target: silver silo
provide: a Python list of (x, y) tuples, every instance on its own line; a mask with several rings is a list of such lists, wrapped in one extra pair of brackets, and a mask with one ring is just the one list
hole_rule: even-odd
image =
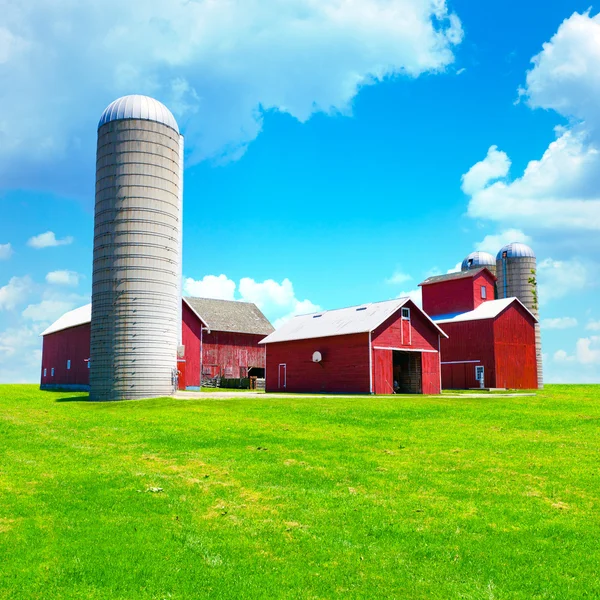
[[(512, 243), (503, 247), (498, 253), (496, 259), (497, 290), (499, 298), (516, 297), (538, 318), (539, 312), (536, 259), (534, 251), (527, 245), (520, 243)], [(538, 387), (543, 388), (543, 374), (541, 336), (539, 324), (537, 322), (535, 327), (536, 343), (536, 350), (538, 381)]]
[(132, 95), (115, 100), (103, 112), (98, 127), (92, 295), (90, 398), (94, 400), (130, 399), (168, 395), (173, 392), (181, 325), (182, 153), (183, 140), (172, 113), (159, 102), (146, 96)]
[(462, 262), (461, 267), (461, 271), (467, 271), (484, 267), (488, 268), (496, 276), (496, 262), (492, 254), (481, 251), (476, 251), (469, 254)]

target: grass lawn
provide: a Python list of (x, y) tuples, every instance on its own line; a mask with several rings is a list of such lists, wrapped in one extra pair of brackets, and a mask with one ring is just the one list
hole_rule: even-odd
[(38, 391), (34, 386), (0, 386), (0, 598), (146, 599), (243, 598), (364, 598), (575, 599), (600, 598), (600, 386), (549, 386), (535, 397), (446, 398), (414, 396), (331, 398), (300, 397), (181, 400), (168, 399), (98, 404), (84, 401), (84, 395)]

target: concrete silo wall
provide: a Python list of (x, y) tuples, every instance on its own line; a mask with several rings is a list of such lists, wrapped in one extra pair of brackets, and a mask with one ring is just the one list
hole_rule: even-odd
[[(537, 292), (537, 284), (532, 283), (530, 279), (536, 279), (536, 259), (532, 257), (515, 257), (498, 259), (496, 264), (497, 290), (499, 298), (516, 297), (539, 319)], [(539, 323), (536, 323), (535, 328), (538, 387), (543, 389), (543, 371), (542, 356), (541, 333)]]
[(138, 119), (113, 120), (101, 126), (98, 133), (92, 298), (90, 398), (97, 400), (131, 399), (169, 395), (173, 392), (173, 372), (176, 367), (180, 322), (181, 246), (181, 199), (180, 136), (174, 129), (160, 123)]

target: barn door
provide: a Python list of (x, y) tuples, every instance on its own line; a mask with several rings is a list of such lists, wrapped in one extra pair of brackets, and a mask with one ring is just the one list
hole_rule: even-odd
[(286, 364), (279, 364), (278, 379), (278, 389), (281, 390), (285, 390), (286, 388), (287, 381)]

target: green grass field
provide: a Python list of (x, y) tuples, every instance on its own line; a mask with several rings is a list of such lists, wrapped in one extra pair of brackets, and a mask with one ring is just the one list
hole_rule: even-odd
[(535, 397), (510, 398), (394, 397), (319, 398), (301, 397), (180, 400), (168, 399), (98, 404), (86, 402), (83, 395), (41, 392), (33, 386), (0, 386), (0, 598), (188, 599), (195, 598), (367, 598), (571, 599), (600, 598), (600, 386), (549, 386)]

